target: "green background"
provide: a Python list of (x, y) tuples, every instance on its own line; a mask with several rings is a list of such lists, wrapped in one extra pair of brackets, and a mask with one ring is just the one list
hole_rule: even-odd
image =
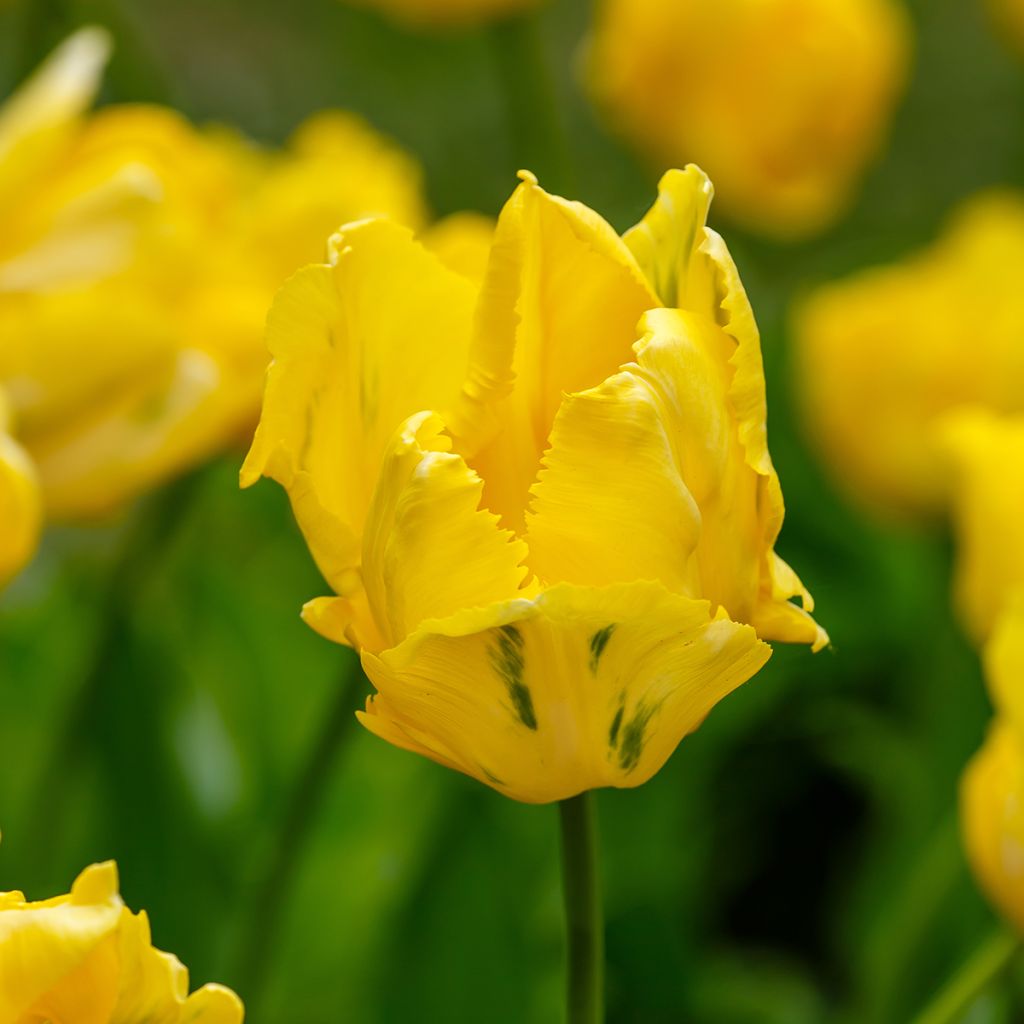
[[(37, 561), (0, 600), (0, 890), (21, 887), (34, 899), (63, 892), (86, 863), (116, 857), (128, 905), (150, 910), (156, 943), (182, 957), (197, 984), (211, 979), (238, 986), (254, 1022), (547, 1022), (561, 1019), (562, 935), (555, 809), (516, 804), (462, 777), (379, 742), (350, 721), (312, 830), (283, 896), (279, 920), (262, 885), (300, 771), (342, 689), (354, 708), (367, 692), (350, 653), (315, 636), (297, 618), (302, 602), (325, 591), (276, 485), (237, 490), (238, 451), (102, 528), (49, 530)], [(902, 1023), (996, 926), (965, 868), (956, 822), (957, 779), (990, 714), (977, 663), (949, 611), (950, 543), (941, 530), (922, 535), (873, 523), (838, 497), (803, 440), (788, 382), (787, 313), (793, 299), (817, 282), (909, 252), (934, 237), (954, 203), (988, 184), (1020, 184), (1024, 173), (1024, 70), (994, 36), (979, 6), (966, 0), (920, 0), (910, 6), (917, 34), (915, 68), (886, 153), (866, 177), (860, 199), (835, 231), (806, 245), (772, 246), (715, 219), (730, 243), (762, 326), (768, 380), (771, 446), (788, 502), (780, 550), (813, 591), (834, 647), (820, 654), (779, 646), (765, 671), (725, 701), (644, 788), (599, 793), (607, 918), (609, 1020), (719, 1024)], [(580, 51), (589, 13), (585, 0), (555, 0), (541, 14), (541, 44), (565, 137), (565, 160), (549, 161), (516, 129), (530, 90), (509, 106), (503, 70), (520, 38), (508, 27), (443, 35), (414, 34), (331, 0), (43, 1), (0, 9), (0, 93), (74, 25), (107, 24), (118, 39), (102, 99), (167, 101), (197, 120), (235, 123), (258, 139), (278, 143), (309, 112), (334, 105), (358, 111), (421, 158), (434, 211), (498, 210), (524, 163), (626, 228), (651, 203), (658, 175), (604, 133), (578, 86)], [(1024, 1006), (1012, 977), (972, 1009), (971, 1024), (1020, 1021)], [(254, 943), (266, 942), (266, 967), (247, 976), (241, 962)]]

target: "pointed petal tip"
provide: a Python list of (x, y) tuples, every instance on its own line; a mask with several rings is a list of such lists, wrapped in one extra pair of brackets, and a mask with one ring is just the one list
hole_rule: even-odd
[(697, 185), (700, 191), (710, 200), (714, 194), (714, 186), (708, 174), (698, 165), (694, 163), (688, 163), (682, 168), (671, 168), (664, 172), (659, 181), (658, 192), (670, 191), (679, 184)]
[(244, 1019), (244, 1008), (241, 1000), (230, 988), (214, 983), (208, 983), (191, 995), (186, 1002), (184, 1021), (193, 1021), (197, 1024), (241, 1024)]
[(73, 884), (71, 891), (72, 900), (78, 904), (102, 904), (118, 898), (119, 886), (119, 876), (116, 864), (112, 859), (86, 867), (78, 876)]

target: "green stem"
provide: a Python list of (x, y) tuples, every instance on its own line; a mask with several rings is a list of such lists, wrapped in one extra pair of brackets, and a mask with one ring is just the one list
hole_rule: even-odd
[(496, 22), (489, 29), (495, 63), (503, 94), (516, 169), (525, 168), (537, 174), (541, 182), (553, 191), (567, 194), (572, 191), (570, 163), (557, 97), (557, 90), (545, 51), (539, 13), (535, 11), (528, 12)]
[(592, 793), (586, 792), (560, 803), (563, 882), (568, 966), (567, 989), (567, 1024), (599, 1024), (603, 1021), (604, 939), (600, 887), (597, 857), (596, 814)]
[(351, 667), (340, 681), (321, 729), (297, 780), (283, 820), (275, 832), (275, 843), (264, 872), (252, 891), (249, 901), (254, 917), (246, 931), (239, 960), (237, 987), (243, 995), (251, 1016), (263, 993), (264, 985), (269, 976), (268, 965), (293, 879), (316, 821), (318, 812), (332, 778), (332, 772), (345, 738), (353, 733), (354, 713), (365, 689), (365, 677), (359, 667)]
[(941, 990), (926, 1009), (915, 1018), (913, 1024), (958, 1024), (973, 1004), (1007, 969), (1020, 948), (1020, 939), (1014, 934), (1005, 930), (999, 930), (980, 947)]

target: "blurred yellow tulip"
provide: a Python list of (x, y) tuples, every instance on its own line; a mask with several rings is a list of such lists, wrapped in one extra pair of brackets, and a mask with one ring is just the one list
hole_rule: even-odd
[(24, 450), (10, 436), (10, 425), (6, 399), (0, 389), (0, 588), (31, 558), (37, 542), (41, 518), (41, 501), (35, 469)]
[(64, 519), (97, 516), (230, 444), (240, 443), (256, 422), (268, 356), (263, 339), (265, 315), (277, 287), (300, 265), (323, 257), (323, 238), (341, 222), (383, 213), (419, 228), (425, 219), (419, 170), (411, 159), (350, 115), (330, 111), (309, 119), (282, 152), (265, 152), (226, 130), (198, 131), (170, 109), (140, 106), (113, 107), (87, 115), (106, 52), (105, 36), (86, 29), (66, 42), (0, 112), (0, 211), (5, 227), (0, 243), (0, 378), (16, 414), (19, 439), (37, 465), (48, 515)]
[(877, 153), (907, 74), (911, 41), (905, 14), (896, 0), (637, 0), (599, 0), (585, 68), (592, 93), (621, 132), (661, 164), (697, 160), (713, 177), (723, 210), (739, 224), (779, 238), (797, 238), (821, 231), (847, 208), (865, 165)]
[(376, 9), (396, 20), (415, 26), (457, 26), (473, 24), (514, 14), (519, 11), (539, 6), (544, 0), (345, 0), (352, 6)]
[(1010, 598), (986, 649), (986, 671), (997, 715), (983, 747), (968, 765), (961, 786), (962, 827), (966, 849), (976, 877), (992, 902), (1018, 930), (1024, 931), (1024, 590)]
[(174, 956), (153, 949), (146, 913), (134, 915), (121, 903), (116, 867), (110, 862), (85, 869), (75, 882), (68, 895), (32, 904), (19, 892), (0, 893), (0, 1020), (7, 1024), (29, 1024), (48, 1021), (75, 1024), (241, 1024), (244, 1015), (241, 1002), (230, 990), (218, 985), (206, 985), (189, 996), (187, 971)]
[(546, 194), (527, 173), (499, 219), (484, 281), (453, 272), (402, 228), (382, 219), (351, 225), (331, 239), (329, 264), (302, 270), (280, 291), (267, 323), (273, 358), (260, 425), (243, 471), (244, 485), (268, 474), (286, 487), (311, 551), (338, 596), (310, 601), (304, 616), (318, 632), (361, 649), (363, 666), (377, 690), (361, 720), (371, 731), (527, 802), (553, 801), (599, 786), (634, 786), (650, 778), (718, 701), (756, 672), (770, 654), (764, 638), (820, 645), (828, 639), (810, 617), (811, 599), (792, 571), (772, 550), (784, 517), (781, 490), (767, 450), (764, 385), (758, 332), (739, 277), (722, 239), (704, 226), (712, 188), (702, 172), (693, 167), (665, 175), (658, 201), (640, 224), (621, 237), (592, 209)]
[(425, 247), (437, 255), (445, 266), (468, 277), (479, 284), (483, 280), (494, 234), (495, 224), (492, 219), (479, 213), (463, 212), (450, 215), (428, 228), (419, 238)]
[(934, 428), (939, 416), (963, 406), (978, 405), (1002, 412), (1024, 411), (1024, 291), (1018, 286), (1019, 268), (1024, 265), (1024, 202), (1011, 194), (991, 194), (971, 200), (959, 213), (944, 236), (930, 248), (900, 264), (864, 271), (849, 279), (821, 287), (798, 308), (795, 320), (797, 383), (811, 437), (819, 447), (835, 478), (851, 495), (883, 513), (899, 517), (922, 517), (942, 511), (949, 497), (948, 474)]
[(969, 634), (979, 643), (986, 639), (1007, 598), (1024, 584), (1024, 415), (1002, 418), (977, 410), (951, 415), (940, 427), (953, 463), (952, 505), (957, 544), (955, 592), (958, 610)]

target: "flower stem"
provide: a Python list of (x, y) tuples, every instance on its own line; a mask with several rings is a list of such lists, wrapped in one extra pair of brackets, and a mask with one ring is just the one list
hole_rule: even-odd
[(945, 986), (940, 991), (927, 1008), (916, 1017), (913, 1024), (958, 1024), (979, 996), (1004, 973), (1020, 949), (1020, 939), (1014, 934), (1001, 928), (989, 938), (968, 960)]
[(536, 173), (542, 183), (554, 191), (566, 194), (572, 191), (570, 164), (554, 79), (546, 56), (539, 14), (534, 10), (494, 22), (489, 30), (495, 64), (503, 93), (514, 160), (517, 169), (524, 167)]
[(585, 792), (560, 803), (563, 883), (566, 926), (568, 973), (567, 980), (567, 1024), (599, 1024), (603, 1021), (604, 937), (597, 855), (596, 814), (592, 792)]
[(253, 918), (246, 930), (239, 962), (237, 988), (242, 994), (251, 1013), (257, 1005), (269, 974), (268, 965), (294, 876), (317, 818), (317, 814), (332, 778), (332, 772), (345, 739), (354, 732), (354, 713), (365, 688), (365, 677), (358, 665), (347, 668), (339, 681), (319, 733), (299, 774), (283, 819), (276, 831), (274, 844), (264, 872), (251, 892), (250, 905)]

